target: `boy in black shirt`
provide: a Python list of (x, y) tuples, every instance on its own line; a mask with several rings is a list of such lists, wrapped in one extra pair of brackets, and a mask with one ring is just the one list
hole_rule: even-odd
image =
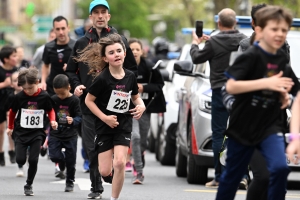
[[(77, 150), (77, 138), (78, 136), (77, 127), (81, 122), (81, 112), (80, 107), (79, 98), (74, 95), (70, 92), (70, 88), (69, 81), (67, 75), (59, 74), (54, 78), (53, 83), (54, 91), (56, 94), (51, 97), (55, 103), (54, 108), (56, 115), (58, 126), (57, 130), (51, 130), (48, 141), (49, 155), (50, 159), (54, 162), (59, 164), (61, 172), (62, 174), (66, 165), (67, 169), (66, 184), (65, 192), (72, 192), (74, 187), (75, 175), (76, 154)], [(61, 148), (65, 148), (65, 152), (63, 153)]]
[(287, 57), (283, 51), (279, 50), (284, 43), (290, 26), (292, 22), (292, 18), (291, 14), (281, 7), (275, 6), (268, 6), (256, 12), (257, 23), (255, 29), (259, 42), (253, 45), (237, 58), (233, 65), (225, 73), (229, 79), (226, 85), (226, 89), (229, 94), (234, 94), (236, 99), (232, 106), (232, 108), (229, 126), (225, 133), (228, 137), (228, 147), (226, 164), (226, 168), (221, 178), (216, 200), (224, 199), (229, 200), (233, 200), (240, 181), (246, 170), (253, 153), (256, 148), (260, 151), (266, 160), (270, 176), (270, 180), (268, 192), (268, 199), (277, 200), (281, 200), (285, 199), (287, 177), (289, 173), (289, 169), (286, 162), (284, 138), (282, 133), (283, 131), (283, 122), (280, 116), (284, 107), (280, 102), (280, 93), (286, 96), (289, 91), (293, 93), (300, 88), (295, 87), (292, 78), (293, 76), (283, 77), (286, 70)]

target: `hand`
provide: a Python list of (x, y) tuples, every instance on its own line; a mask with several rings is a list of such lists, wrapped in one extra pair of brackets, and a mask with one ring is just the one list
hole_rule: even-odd
[(74, 92), (75, 96), (79, 97), (83, 94), (83, 90), (87, 88), (83, 85), (80, 85), (76, 87)]
[(107, 115), (103, 121), (109, 126), (111, 127), (109, 128), (114, 128), (118, 126), (119, 124), (119, 122), (117, 120), (117, 116), (113, 115), (108, 115), (108, 117)]
[(63, 70), (66, 71), (67, 66), (66, 62), (63, 67)]
[(58, 126), (58, 123), (55, 121), (51, 121), (50, 123), (53, 130), (57, 130)]
[(68, 116), (66, 117), (68, 124), (72, 124), (73, 122), (73, 118)]
[(138, 84), (138, 92), (141, 93), (143, 92), (143, 85), (139, 83)]
[(47, 90), (47, 84), (45, 82), (41, 82), (40, 86), (42, 90)]
[(290, 106), (290, 97), (288, 93), (289, 92), (280, 92), (280, 99), (281, 105), (282, 103), (281, 109), (285, 109), (289, 104)]
[(267, 83), (267, 89), (274, 91), (281, 92), (285, 92), (289, 91), (294, 84), (291, 78), (283, 77), (282, 78), (283, 73), (281, 70), (279, 73), (273, 76), (266, 79)]
[(193, 38), (192, 44), (198, 44), (196, 45), (200, 44), (203, 40), (209, 40), (210, 38), (210, 36), (203, 34), (202, 37), (199, 38), (196, 34), (194, 30), (192, 33), (192, 40)]
[[(295, 139), (290, 143), (289, 144), (287, 147), (286, 152), (289, 160), (295, 162), (293, 163), (297, 164), (299, 163), (300, 155), (300, 138), (296, 138), (298, 139)], [(297, 158), (294, 158), (295, 154), (297, 154)]]
[(6, 132), (8, 136), (12, 136), (13, 129), (9, 129), (9, 127), (6, 131)]
[(142, 115), (145, 110), (146, 109), (144, 105), (136, 105), (136, 107), (134, 109), (128, 110), (133, 113), (130, 114), (132, 114), (134, 119), (139, 119)]

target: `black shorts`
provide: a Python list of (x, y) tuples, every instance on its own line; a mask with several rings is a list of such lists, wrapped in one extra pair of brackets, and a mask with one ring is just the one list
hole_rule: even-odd
[(113, 148), (114, 146), (119, 145), (130, 147), (131, 136), (131, 132), (126, 132), (124, 133), (119, 133), (101, 134), (97, 134), (95, 138), (95, 150), (96, 150), (98, 154), (109, 150)]
[(5, 122), (7, 119), (7, 113), (4, 109), (0, 109), (0, 123)]

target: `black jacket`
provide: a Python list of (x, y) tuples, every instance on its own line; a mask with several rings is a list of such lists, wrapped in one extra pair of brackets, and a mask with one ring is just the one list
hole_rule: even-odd
[[(78, 52), (82, 50), (91, 43), (98, 42), (99, 39), (106, 36), (110, 34), (117, 33), (117, 31), (115, 28), (111, 27), (102, 30), (100, 38), (99, 37), (95, 28), (91, 27), (85, 34), (85, 36), (78, 39), (75, 44), (71, 55), (67, 65), (66, 73), (69, 77), (72, 88), (76, 89), (75, 88), (80, 85), (84, 85), (86, 88), (80, 98), (81, 104), (82, 114), (92, 114), (85, 104), (85, 98), (88, 92), (88, 88), (89, 88), (92, 82), (93, 78), (91, 75), (88, 75), (89, 70), (88, 66), (81, 62), (75, 62), (72, 58), (77, 56)], [(125, 37), (121, 35), (126, 48), (126, 55), (123, 66), (127, 69), (133, 72), (137, 75), (137, 65), (135, 59), (131, 50)]]
[(156, 110), (163, 111), (161, 112), (165, 111), (166, 104), (164, 100), (163, 99), (165, 98), (160, 98), (159, 95), (163, 95), (162, 89), (164, 85), (164, 82), (161, 74), (159, 70), (157, 69), (152, 69), (155, 64), (149, 60), (141, 57), (141, 61), (138, 67), (138, 77), (137, 82), (143, 84), (143, 93), (147, 93), (148, 95), (148, 99), (143, 99), (144, 102), (147, 109), (146, 112), (150, 113), (152, 112), (156, 112)]
[(209, 59), (210, 65), (210, 78), (211, 88), (214, 89), (221, 88), (227, 80), (224, 74), (225, 70), (229, 67), (229, 61), (230, 55), (232, 51), (237, 51), (240, 41), (247, 36), (241, 33), (236, 30), (231, 31), (223, 31), (211, 37), (210, 39), (206, 41), (204, 48), (200, 50), (198, 45), (193, 44), (190, 51), (191, 56), (194, 64), (199, 64), (205, 62)]

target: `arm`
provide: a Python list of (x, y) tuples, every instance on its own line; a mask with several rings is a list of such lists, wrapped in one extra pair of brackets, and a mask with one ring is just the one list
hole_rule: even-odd
[(13, 112), (11, 108), (9, 111), (8, 124), (7, 132), (6, 130), (8, 136), (11, 136), (12, 134), (12, 132), (14, 128), (14, 122), (16, 114), (16, 112)]
[(198, 64), (203, 63), (212, 58), (214, 54), (214, 52), (211, 45), (209, 41), (206, 41), (205, 45), (203, 49), (199, 49), (198, 45), (194, 44), (192, 44), (190, 51), (190, 53), (192, 60), (194, 64)]
[(143, 101), (139, 96), (139, 94), (135, 95), (132, 95), (131, 97), (132, 101), (135, 106), (135, 108), (130, 110), (131, 114), (132, 114), (134, 119), (139, 119), (142, 115), (146, 108)]
[(3, 81), (5, 82), (1, 82), (0, 85), (0, 89), (6, 88), (11, 86), (11, 79), (12, 78), (8, 77)]
[(76, 103), (73, 104), (74, 114), (71, 115), (75, 117), (71, 117), (67, 116), (68, 123), (71, 124), (76, 127), (77, 126), (81, 123), (82, 119), (82, 116), (80, 106), (80, 102), (78, 98), (76, 98)]
[(47, 86), (46, 84), (46, 80), (49, 74), (50, 70), (50, 65), (48, 64), (44, 64), (42, 65), (41, 74), (41, 86), (43, 90), (44, 90), (48, 89), (45, 87)]
[(54, 120), (56, 120), (55, 117), (55, 112), (53, 108), (49, 111), (47, 111), (48, 116), (52, 129), (56, 130), (58, 126), (58, 123)]
[(156, 70), (152, 70), (152, 78), (151, 82), (145, 85), (143, 85), (143, 92), (147, 92), (149, 93), (162, 91), (163, 85), (164, 87), (164, 82), (161, 74), (158, 69), (154, 69)]
[(88, 93), (85, 99), (86, 106), (90, 109), (92, 113), (96, 116), (102, 121), (112, 128), (113, 128), (119, 125), (118, 121), (117, 120), (117, 116), (113, 115), (108, 116), (103, 113), (97, 106), (95, 103), (96, 97), (93, 95), (89, 93)]
[(235, 80), (232, 78), (229, 79), (226, 84), (226, 91), (230, 94), (238, 94), (250, 92), (267, 89), (270, 90), (280, 92), (286, 92), (286, 88), (290, 88), (293, 84), (292, 79), (290, 78), (282, 77), (283, 74), (282, 71), (277, 74), (273, 76), (268, 78), (264, 78), (253, 80)]

